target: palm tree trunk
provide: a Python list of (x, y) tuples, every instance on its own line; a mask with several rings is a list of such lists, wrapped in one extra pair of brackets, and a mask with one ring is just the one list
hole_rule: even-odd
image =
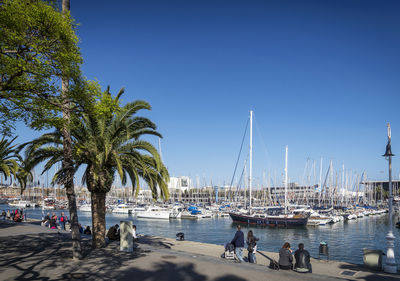
[(105, 218), (105, 204), (106, 192), (91, 192), (92, 219), (92, 248), (100, 248), (105, 246), (106, 221)]
[[(64, 169), (66, 170), (65, 177), (64, 185), (68, 199), (69, 207), (70, 220), (72, 239), (72, 253), (74, 259), (81, 259), (82, 255), (79, 229), (77, 209), (75, 193), (74, 188), (74, 176), (72, 154), (72, 141), (70, 132), (69, 128), (70, 118), (70, 104), (67, 95), (68, 88), (69, 82), (67, 77), (62, 77), (62, 110), (63, 116), (64, 126), (62, 130), (63, 140), (63, 145), (64, 159), (62, 164)], [(70, 0), (62, 0), (63, 13), (69, 12), (70, 4)]]

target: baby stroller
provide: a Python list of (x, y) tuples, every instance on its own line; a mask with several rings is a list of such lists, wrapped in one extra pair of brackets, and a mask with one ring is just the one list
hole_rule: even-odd
[(235, 260), (235, 258), (234, 245), (230, 243), (225, 243), (225, 252), (220, 256), (223, 258), (230, 260)]

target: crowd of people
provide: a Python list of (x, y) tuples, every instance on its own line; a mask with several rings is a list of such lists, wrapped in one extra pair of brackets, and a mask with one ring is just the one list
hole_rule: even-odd
[[(50, 217), (50, 213), (47, 213), (45, 217), (43, 218), (42, 222), (42, 226), (48, 227), (52, 229), (57, 229), (66, 230), (66, 225), (70, 223), (69, 222), (68, 217), (63, 213), (65, 212), (61, 212), (60, 216), (58, 217), (54, 211)], [(91, 226), (86, 226), (86, 228), (84, 228), (80, 223), (79, 226), (79, 231), (81, 234), (90, 235), (92, 234), (90, 227)]]
[(21, 222), (26, 220), (26, 211), (23, 209), (18, 209), (12, 210), (8, 209), (7, 211), (3, 209), (1, 214), (1, 218), (4, 220), (7, 220), (17, 222)]
[[(290, 243), (285, 242), (279, 252), (279, 260), (277, 263), (277, 269), (288, 270), (294, 270), (300, 272), (312, 272), (312, 268), (310, 260), (310, 255), (308, 251), (304, 249), (304, 244), (300, 243), (297, 250), (295, 251), (293, 257), (293, 252), (291, 248)], [(248, 254), (247, 261), (251, 263), (256, 263), (257, 242), (259, 239), (254, 236), (252, 230), (248, 230), (246, 241), (244, 234), (241, 230), (240, 225), (237, 225), (237, 230), (234, 237), (230, 243), (226, 243), (225, 248), (226, 251), (229, 251), (232, 246), (232, 250), (233, 249), (238, 262), (245, 262), (245, 258), (243, 256), (243, 252), (246, 242)], [(275, 262), (271, 259), (271, 263)]]
[(52, 229), (59, 229), (66, 230), (66, 225), (68, 222), (68, 217), (63, 213), (65, 212), (61, 212), (60, 216), (58, 217), (54, 211), (50, 217), (50, 213), (47, 213), (42, 220), (42, 226), (48, 227)]

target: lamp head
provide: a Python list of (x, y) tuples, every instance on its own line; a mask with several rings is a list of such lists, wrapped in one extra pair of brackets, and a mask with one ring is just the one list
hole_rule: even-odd
[(384, 155), (382, 156), (387, 157), (394, 156), (394, 155), (391, 150), (391, 146), (390, 142), (389, 142), (386, 147), (386, 150)]
[(388, 142), (386, 146), (386, 150), (384, 155), (382, 155), (386, 158), (393, 156), (394, 156), (394, 155), (391, 150), (391, 130), (390, 123), (387, 124), (388, 132)]

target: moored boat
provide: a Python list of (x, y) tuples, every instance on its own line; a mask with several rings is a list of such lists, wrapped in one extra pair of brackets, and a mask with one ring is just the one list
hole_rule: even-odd
[(259, 225), (268, 226), (305, 226), (308, 221), (308, 217), (302, 214), (283, 214), (283, 209), (279, 209), (280, 213), (277, 212), (278, 209), (274, 209), (275, 214), (268, 213), (266, 214), (255, 214), (249, 215), (230, 212), (229, 214), (233, 222), (240, 223)]
[(150, 206), (144, 211), (139, 211), (136, 213), (136, 217), (138, 218), (155, 219), (170, 219), (170, 215), (171, 211), (168, 209), (155, 206)]

